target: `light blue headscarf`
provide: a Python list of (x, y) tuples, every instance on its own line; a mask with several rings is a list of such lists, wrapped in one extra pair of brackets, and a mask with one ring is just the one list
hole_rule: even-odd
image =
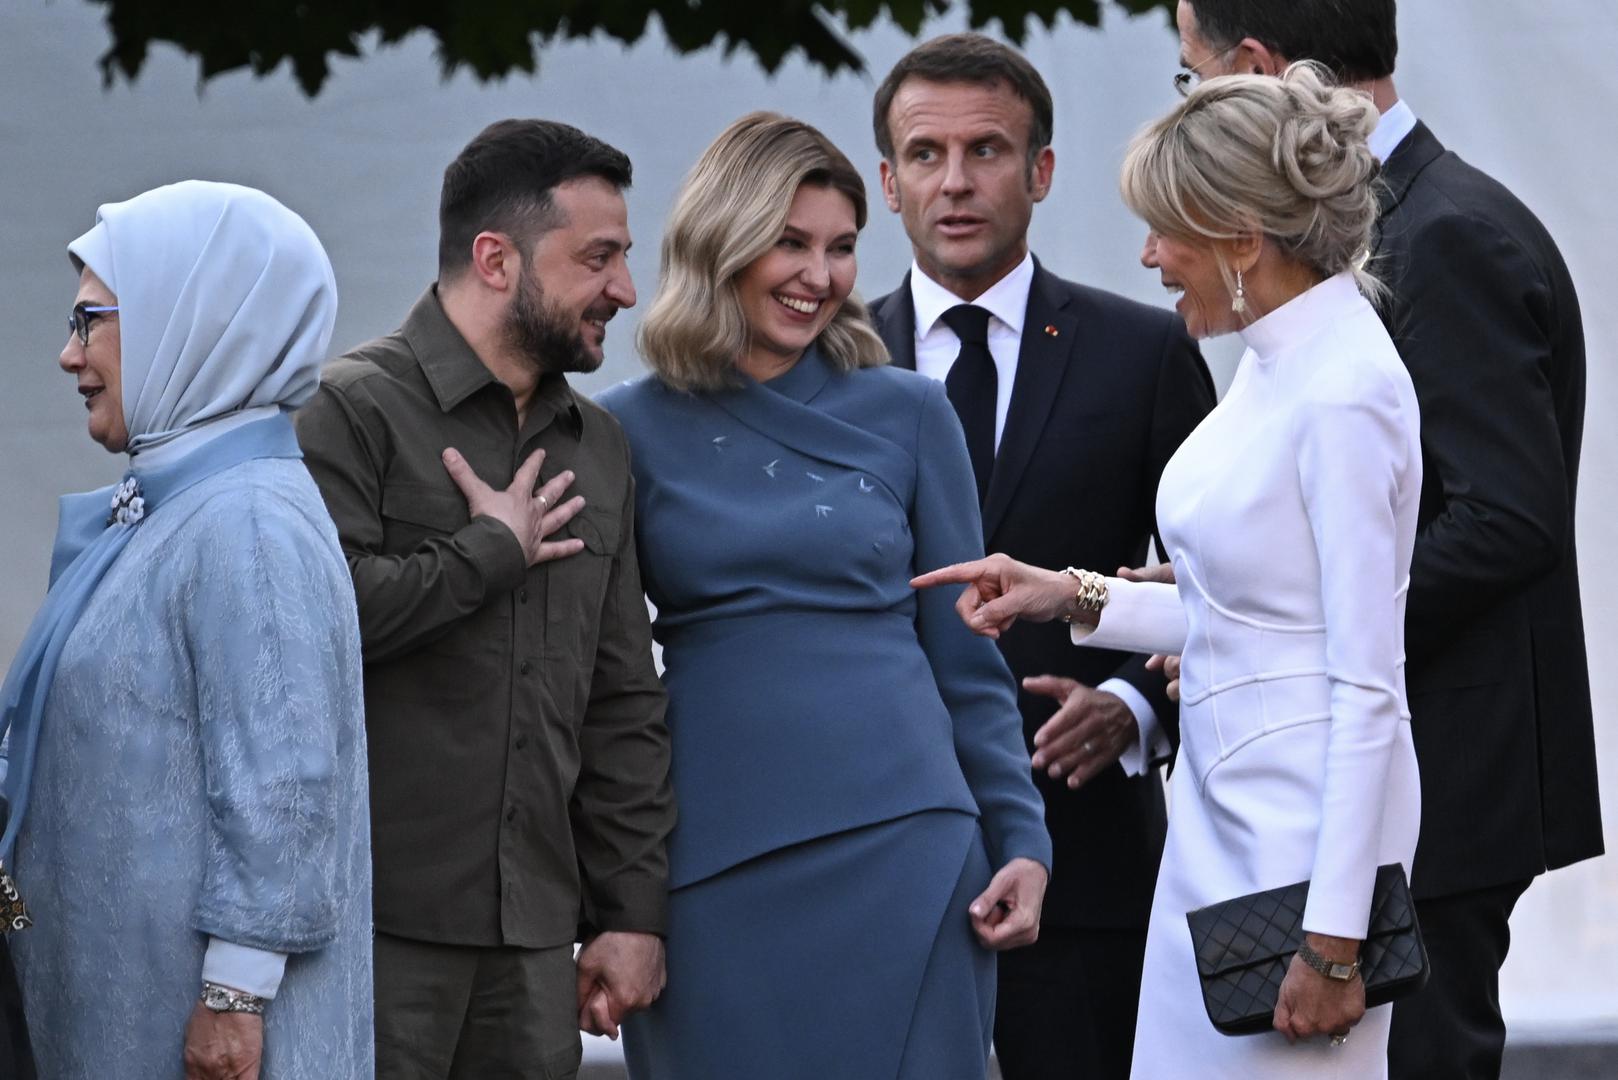
[(103, 577), (141, 523), (174, 495), (207, 477), (253, 458), (301, 456), (287, 411), (308, 400), (315, 391), (335, 321), (337, 288), (329, 262), (317, 238), (301, 218), (261, 191), (229, 184), (188, 180), (99, 208), (96, 226), (68, 246), (76, 267), (89, 267), (117, 297), (121, 350), (121, 381), (131, 467), (122, 484), (62, 498), (48, 594), (25, 637), (0, 692), (0, 730), (10, 739), (4, 787), (11, 814), (0, 842), (0, 863), (8, 859), (25, 811), (41, 719), (62, 648)]

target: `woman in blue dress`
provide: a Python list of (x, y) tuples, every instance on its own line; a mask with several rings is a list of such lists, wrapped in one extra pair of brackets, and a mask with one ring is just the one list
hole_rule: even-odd
[(946, 597), (914, 594), (909, 576), (982, 550), (975, 486), (963, 437), (941, 383), (884, 366), (887, 354), (851, 291), (866, 195), (856, 169), (815, 128), (762, 112), (736, 121), (709, 147), (681, 189), (664, 238), (660, 290), (642, 327), (642, 348), (655, 375), (603, 395), (633, 445), (639, 554), (665, 664), (679, 823), (672, 836), (667, 988), (656, 1006), (626, 1022), (626, 1057), (636, 1080), (983, 1080), (990, 1050), (996, 951), (1035, 938), (1051, 850), (1021, 737), (1012, 679), (992, 644), (965, 631)]
[(246, 187), (189, 181), (101, 207), (95, 227), (68, 246), (80, 283), (60, 364), (84, 399), (91, 438), (130, 459), (122, 484), (64, 499), (47, 596), (18, 653), (3, 690), (9, 820), (0, 845), (36, 923), (11, 937), (40, 1075), (51, 1078), (369, 1078), (373, 1070), (369, 847), (359, 634), (352, 586), (334, 528), (302, 460), (287, 411), (313, 395), (336, 315), (335, 283), (325, 253), (307, 224), (269, 196)]

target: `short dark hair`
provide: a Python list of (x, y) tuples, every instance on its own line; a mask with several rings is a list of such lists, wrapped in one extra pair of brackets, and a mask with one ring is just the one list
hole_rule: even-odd
[(507, 119), (491, 124), (478, 134), (445, 169), (440, 204), (439, 277), (451, 278), (470, 264), (472, 240), (484, 230), (508, 233), (525, 256), (534, 237), (558, 225), (552, 193), (557, 186), (580, 177), (597, 176), (621, 190), (631, 185), (632, 167), (629, 158), (619, 150), (565, 123), (535, 119)]
[(1396, 0), (1189, 0), (1202, 40), (1215, 49), (1230, 49), (1246, 38), (1253, 38), (1287, 61), (1313, 60), (1324, 65), (1341, 82), (1362, 82), (1389, 76), (1394, 72), (1397, 53)]
[(1052, 143), (1053, 135), (1053, 103), (1050, 91), (1037, 70), (1021, 53), (983, 34), (959, 33), (937, 37), (916, 47), (898, 61), (877, 90), (873, 105), (873, 122), (876, 145), (884, 158), (894, 162), (896, 154), (888, 119), (892, 101), (905, 79), (912, 78), (945, 83), (970, 83), (984, 85), (1003, 83), (1031, 107), (1032, 120), (1027, 151), (1031, 163), (1037, 154)]

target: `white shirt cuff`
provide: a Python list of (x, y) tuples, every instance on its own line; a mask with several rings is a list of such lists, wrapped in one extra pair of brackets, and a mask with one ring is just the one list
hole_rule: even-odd
[(1096, 689), (1113, 694), (1121, 699), (1135, 717), (1139, 731), (1139, 738), (1130, 744), (1119, 757), (1119, 762), (1128, 776), (1144, 775), (1156, 762), (1166, 759), (1172, 750), (1156, 721), (1155, 711), (1141, 692), (1126, 680), (1114, 678), (1103, 681)]
[(202, 980), (268, 999), (274, 998), (281, 984), (288, 954), (249, 947), (210, 937), (202, 969)]
[(1075, 645), (1103, 648), (1132, 653), (1183, 654), (1188, 631), (1185, 613), (1176, 586), (1164, 583), (1127, 581), (1117, 578), (1106, 578), (1110, 600), (1100, 613), (1099, 625), (1093, 628), (1076, 621), (1071, 624), (1071, 638)]

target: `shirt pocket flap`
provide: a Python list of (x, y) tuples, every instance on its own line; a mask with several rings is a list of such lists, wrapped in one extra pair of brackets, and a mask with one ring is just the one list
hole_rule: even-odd
[(381, 512), (383, 517), (446, 533), (454, 533), (468, 524), (471, 519), (464, 498), (421, 484), (399, 483), (384, 487)]
[(593, 554), (607, 556), (615, 554), (619, 545), (621, 524), (616, 518), (586, 510), (582, 511), (561, 528), (546, 539), (552, 541), (576, 538), (583, 540), (586, 549)]

